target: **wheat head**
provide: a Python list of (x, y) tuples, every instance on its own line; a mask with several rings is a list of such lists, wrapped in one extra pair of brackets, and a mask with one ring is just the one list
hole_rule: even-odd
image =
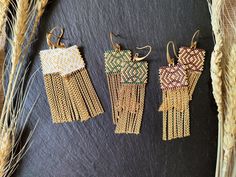
[(18, 0), (17, 2), (16, 19), (13, 30), (13, 37), (14, 35), (12, 42), (12, 55), (11, 59), (12, 65), (12, 67), (14, 70), (19, 61), (22, 50), (22, 47), (24, 43), (26, 36), (27, 29), (29, 16), (30, 16), (30, 4), (28, 0)]
[(30, 44), (30, 43), (35, 35), (37, 27), (44, 12), (47, 4), (48, 2), (48, 0), (39, 0), (36, 5), (37, 7), (37, 11), (33, 26), (33, 27), (29, 40), (28, 44)]

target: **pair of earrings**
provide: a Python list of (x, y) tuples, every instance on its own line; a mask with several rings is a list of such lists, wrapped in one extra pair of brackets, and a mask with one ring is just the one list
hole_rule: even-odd
[[(61, 34), (58, 36), (52, 33), (56, 28), (55, 26), (47, 35), (47, 42), (50, 49), (46, 50), (40, 51), (40, 55), (45, 85), (53, 122), (56, 123), (70, 122), (75, 120), (84, 121), (96, 116), (104, 112), (100, 102), (87, 72), (84, 61), (81, 55), (77, 46), (74, 46), (66, 48), (64, 44), (60, 41), (63, 36), (65, 30), (61, 29)], [(52, 37), (57, 38), (57, 42), (53, 42)]]
[(110, 33), (110, 39), (112, 44), (113, 50), (105, 51), (105, 72), (106, 72), (109, 89), (112, 108), (112, 114), (113, 122), (116, 126), (115, 133), (122, 133), (139, 134), (140, 130), (144, 107), (145, 87), (146, 89), (148, 70), (148, 65), (147, 61), (142, 61), (151, 53), (151, 46), (148, 45), (137, 49), (142, 49), (149, 48), (148, 54), (143, 57), (139, 57), (137, 52), (132, 57), (131, 50), (121, 50), (121, 46), (118, 44), (113, 42), (112, 35), (113, 37), (113, 33)]
[[(197, 41), (194, 40), (198, 34), (199, 36), (199, 30), (195, 32), (192, 38), (191, 45), (190, 47), (181, 47), (179, 50), (179, 54), (177, 57), (174, 44), (171, 40), (167, 45), (167, 56), (168, 66), (164, 66), (159, 69), (160, 83), (162, 91), (162, 103), (159, 109), (159, 111), (163, 112), (163, 133), (162, 140), (168, 140), (185, 137), (190, 135), (190, 126), (189, 105), (189, 101), (192, 100), (192, 95), (198, 80), (203, 70), (204, 61), (205, 55), (205, 50), (196, 48), (197, 46)], [(174, 59), (170, 57), (169, 50), (170, 43), (172, 44), (174, 53), (179, 62), (175, 65)]]

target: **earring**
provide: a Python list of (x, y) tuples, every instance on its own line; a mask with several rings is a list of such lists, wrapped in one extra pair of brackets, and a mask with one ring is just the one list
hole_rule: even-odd
[(196, 86), (198, 80), (203, 70), (205, 55), (205, 50), (196, 48), (198, 42), (193, 40), (198, 36), (199, 36), (200, 31), (198, 29), (194, 34), (191, 41), (191, 46), (189, 47), (181, 47), (179, 50), (179, 56), (178, 63), (185, 65), (186, 67), (188, 78), (189, 84), (188, 89), (189, 87), (189, 92), (190, 100), (192, 100), (192, 95)]
[(107, 78), (108, 86), (110, 95), (110, 99), (112, 107), (112, 115), (113, 123), (116, 124), (117, 124), (120, 114), (118, 107), (118, 102), (119, 96), (118, 94), (121, 88), (121, 69), (123, 66), (123, 61), (129, 61), (131, 57), (131, 51), (129, 50), (121, 50), (121, 46), (118, 44), (113, 42), (113, 37), (111, 36), (118, 36), (110, 32), (110, 39), (113, 49), (113, 50), (106, 51), (104, 55), (105, 57), (105, 70)]
[(173, 41), (169, 41), (167, 45), (167, 60), (169, 65), (160, 68), (159, 71), (160, 83), (162, 91), (162, 98), (163, 102), (158, 110), (163, 112), (163, 135), (162, 140), (169, 140), (177, 138), (185, 137), (190, 135), (190, 131), (189, 108), (189, 100), (188, 87), (187, 74), (185, 70), (185, 66), (181, 64), (174, 65), (174, 59), (170, 57), (169, 50), (169, 45), (172, 44), (174, 53), (177, 59), (177, 57)]
[(134, 55), (132, 60), (127, 60), (123, 61), (123, 64), (121, 70), (121, 85), (122, 83), (121, 89), (119, 93), (119, 104), (120, 114), (118, 122), (116, 126), (115, 133), (126, 133), (139, 134), (140, 130), (143, 112), (144, 106), (145, 89), (147, 81), (148, 69), (148, 64), (146, 61), (142, 61), (150, 54), (151, 50), (151, 46), (147, 46), (140, 48), (136, 49), (142, 49), (149, 48), (149, 51), (147, 55), (143, 57), (138, 57), (137, 53)]
[[(103, 113), (103, 109), (92, 84), (87, 71), (85, 67), (85, 64), (76, 45), (65, 49), (65, 45), (60, 41), (63, 35), (64, 31), (62, 28), (60, 36), (53, 35), (53, 31), (57, 28), (55, 26), (47, 35), (47, 42), (50, 49), (46, 50), (40, 52), (40, 55), (46, 90), (47, 95), (51, 111), (53, 122), (56, 123), (68, 122), (76, 120), (84, 121), (90, 118), (90, 117), (94, 117), (102, 113)], [(52, 41), (52, 37), (56, 37), (57, 41), (56, 43)]]

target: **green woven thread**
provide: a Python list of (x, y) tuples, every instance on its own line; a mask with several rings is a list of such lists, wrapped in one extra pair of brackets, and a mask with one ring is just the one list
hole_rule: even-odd
[(140, 62), (126, 61), (122, 63), (124, 63), (124, 66), (121, 71), (121, 79), (122, 83), (131, 84), (143, 84), (147, 83), (147, 77), (148, 63), (146, 62)]
[(107, 74), (112, 73), (120, 73), (121, 69), (122, 68), (124, 64), (123, 61), (127, 61), (131, 60), (131, 52), (130, 50), (126, 50), (118, 51), (110, 50), (112, 51), (106, 51), (105, 54), (105, 71)]

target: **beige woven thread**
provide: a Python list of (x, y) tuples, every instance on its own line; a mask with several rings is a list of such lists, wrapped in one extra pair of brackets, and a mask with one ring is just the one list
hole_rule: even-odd
[(120, 133), (128, 133), (139, 134), (140, 132), (141, 125), (143, 112), (144, 107), (145, 89), (146, 84), (124, 84), (121, 89), (119, 93), (119, 99), (120, 97), (119, 103), (120, 115), (118, 123), (115, 130), (115, 133), (119, 134)]
[(44, 75), (46, 74), (55, 73), (59, 72), (62, 76), (64, 76), (73, 72), (80, 69), (85, 67), (85, 64), (78, 48), (76, 45), (66, 48), (62, 48), (50, 49), (40, 51), (40, 54), (42, 66), (42, 70)]
[(167, 90), (163, 90), (163, 102), (159, 109), (158, 110), (163, 112), (163, 134), (162, 139), (165, 140), (172, 140), (172, 139), (185, 137), (190, 135), (190, 128), (189, 107), (189, 100), (188, 87), (182, 87), (184, 88), (179, 88)]

